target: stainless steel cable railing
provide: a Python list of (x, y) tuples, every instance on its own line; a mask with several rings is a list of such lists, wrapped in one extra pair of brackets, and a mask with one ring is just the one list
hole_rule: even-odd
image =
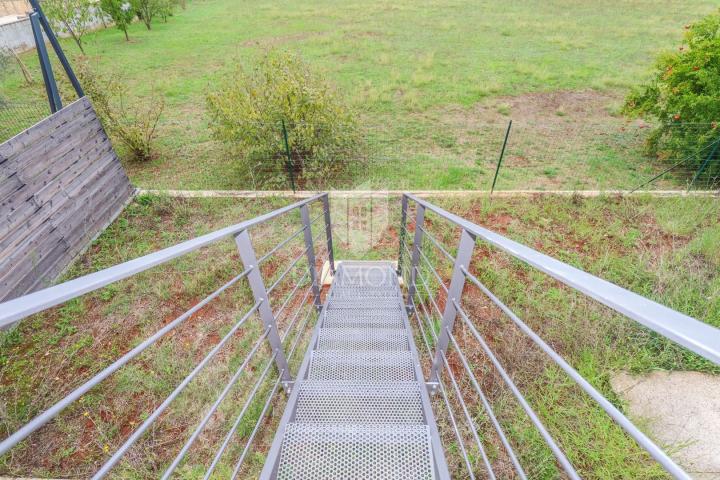
[[(235, 285), (246, 281), (255, 301), (161, 403), (128, 435), (94, 475), (94, 479), (104, 478), (112, 471), (132, 447), (158, 420), (173, 402), (232, 339), (249, 325), (252, 317), (259, 317), (263, 326), (248, 352), (193, 428), (192, 432), (162, 474), (163, 479), (171, 477), (241, 379), (250, 375), (250, 365), (259, 363), (261, 371), (207, 469), (204, 478), (209, 478), (222, 459), (247, 413), (261, 392), (267, 395), (256, 423), (234, 465), (233, 478), (238, 475), (280, 387), (290, 388), (293, 382), (292, 372), (288, 364), (320, 302), (321, 281), (317, 272), (318, 253), (324, 252), (330, 265), (330, 271), (334, 271), (334, 264), (328, 194), (319, 194), (269, 213), (121, 264), (0, 304), (0, 328), (8, 327), (29, 316), (104, 287), (228, 238), (234, 238), (244, 270), (90, 378), (0, 442), (0, 456), (8, 452), (104, 381)], [(274, 246), (258, 259), (249, 233), (252, 228), (298, 210), (301, 227)], [(304, 248), (289, 263), (267, 288), (260, 265), (301, 237)], [(310, 207), (319, 203), (321, 212), (310, 220)], [(261, 359), (259, 353), (266, 344), (271, 348), (266, 360)], [(288, 320), (281, 336), (278, 325), (280, 317)], [(282, 345), (291, 336), (293, 341), (289, 349)], [(294, 273), (302, 265), (307, 265), (304, 273)], [(298, 322), (304, 306), (308, 306), (302, 319)], [(287, 284), (290, 278), (295, 278), (294, 284)], [(313, 226), (319, 230), (313, 237)], [(273, 379), (267, 387), (263, 387), (269, 379)]]
[[(720, 364), (720, 330), (559, 261), (468, 221), (416, 196), (405, 194), (402, 199), (398, 271), (407, 283), (407, 308), (417, 320), (419, 331), (428, 354), (430, 391), (441, 394), (466, 467), (471, 479), (477, 474), (451, 405), (442, 377), (448, 377), (460, 409), (474, 440), (487, 477), (494, 478), (493, 465), (486, 454), (484, 442), (489, 441), (479, 435), (474, 420), (468, 412), (468, 404), (447, 358), (452, 353), (458, 358), (465, 374), (488, 422), (492, 427), (518, 478), (528, 478), (527, 465), (522, 466), (517, 449), (494, 409), (454, 331), (459, 328), (469, 332), (493, 368), (553, 455), (556, 463), (568, 478), (581, 478), (574, 466), (480, 332), (463, 304), (465, 285), (476, 288), (509, 318), (518, 329), (528, 338), (610, 417), (674, 478), (689, 479), (688, 475), (663, 451), (494, 294), (470, 271), (474, 248), (478, 240), (546, 274), (569, 287), (716, 364)], [(429, 212), (460, 234), (455, 256), (427, 228), (426, 216)], [(438, 256), (453, 266), (450, 278), (443, 278), (431, 261)], [(425, 238), (433, 251), (426, 251), (423, 246)], [(414, 218), (409, 217), (414, 206)]]

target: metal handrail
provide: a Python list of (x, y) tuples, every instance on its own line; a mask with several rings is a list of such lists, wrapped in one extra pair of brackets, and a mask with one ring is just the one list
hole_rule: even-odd
[[(470, 379), (475, 391), (478, 395), (499, 438), (504, 447), (516, 472), (521, 479), (528, 478), (517, 457), (493, 411), (464, 355), (458, 345), (451, 333), (450, 338)], [(439, 286), (442, 286), (446, 294), (449, 292), (438, 272), (420, 248), (419, 253), (435, 277)], [(418, 274), (430, 299), (435, 306), (436, 311), (441, 315), (439, 308), (431, 296), (423, 275), (418, 270)], [(430, 318), (423, 302), (419, 303), (429, 323)], [(438, 379), (438, 386), (441, 393), (445, 396), (442, 379)], [(434, 331), (431, 324), (428, 328), (431, 332), (436, 343), (438, 338)], [(429, 354), (432, 358), (432, 353), (426, 339), (423, 338)], [(448, 403), (448, 413), (452, 420), (453, 414)], [(425, 330), (420, 322), (420, 326), (423, 336), (425, 335)], [(419, 322), (420, 318), (416, 309), (415, 313)], [(422, 231), (427, 234), (426, 230)]]
[[(471, 367), (452, 332), (455, 318), (459, 316), (514, 396), (554, 455), (558, 463), (570, 478), (579, 478), (576, 471), (486, 343), (461, 305), (464, 284), (467, 279), (477, 287), (495, 304), (537, 345), (559, 366), (644, 449), (675, 478), (686, 479), (690, 477), (532, 330), (468, 270), (473, 250), (478, 238), (549, 275), (576, 290), (715, 363), (720, 365), (720, 330), (566, 264), (472, 223), (426, 201), (405, 193), (402, 204), (400, 255), (407, 254), (410, 264), (406, 267), (408, 282), (408, 298), (405, 304), (415, 313), (429, 354), (433, 356), (422, 324), (420, 312), (424, 314), (434, 341), (436, 350), (431, 368), (429, 387), (433, 393), (439, 388), (444, 395), (444, 388), (439, 374), (446, 373), (453, 381), (454, 375), (449, 366), (446, 355), (451, 346), (455, 349), (476, 393), (480, 399), (520, 478), (527, 477), (477, 381)], [(448, 251), (442, 248), (423, 226), (426, 210), (431, 211), (462, 230), (457, 255), (453, 257), (453, 274), (448, 288), (422, 249), (422, 243), (425, 236), (448, 257)], [(446, 292), (444, 313), (440, 311), (420, 267), (421, 258)], [(406, 228), (407, 210), (410, 200), (416, 203), (415, 233), (412, 254), (405, 241), (409, 233)], [(429, 311), (433, 307), (442, 319), (439, 337), (435, 332)], [(459, 388), (456, 392), (461, 407), (466, 408)], [(415, 283), (422, 283), (426, 296), (421, 295)], [(467, 418), (470, 428), (474, 431), (473, 419)]]
[[(289, 354), (285, 355), (283, 340), (294, 327), (300, 307), (280, 340), (275, 319), (286, 307), (308, 277), (313, 281), (299, 303), (303, 306), (312, 290), (319, 296), (314, 250), (321, 236), (325, 235), (331, 269), (334, 270), (332, 238), (329, 229), (329, 202), (327, 193), (321, 193), (266, 214), (106, 269), (0, 304), (0, 327), (6, 327), (26, 317), (129, 277), (228, 237), (234, 237), (245, 270), (233, 278), (81, 385), (56, 403), (0, 442), (0, 455), (5, 453), (56, 416), (74, 402), (192, 316), (225, 291), (242, 280), (247, 279), (256, 303), (245, 313), (169, 395), (119, 447), (94, 475), (93, 480), (105, 477), (130, 448), (164, 412), (173, 400), (177, 397), (253, 315), (258, 314), (264, 325), (264, 329), (240, 366), (236, 370), (165, 472), (162, 478), (169, 478), (178, 466), (224, 400), (264, 343), (271, 346), (270, 358), (234, 427), (236, 429), (252, 400), (274, 364), (279, 374), (260, 419), (265, 414), (280, 384), (286, 387), (292, 379), (286, 359), (291, 357), (314, 308), (309, 309), (298, 331)], [(299, 209), (303, 226), (273, 248), (258, 261), (248, 232), (250, 228), (287, 213)], [(303, 252), (274, 283), (270, 290), (266, 290), (259, 265), (302, 233), (306, 233)], [(268, 295), (299, 262), (304, 255), (308, 258), (308, 270), (285, 297), (281, 307), (273, 314)], [(237, 474), (259, 428), (259, 424), (250, 436), (244, 452), (234, 469)], [(322, 201), (322, 213), (310, 220), (308, 205), (317, 201)], [(320, 234), (313, 238), (311, 234), (312, 226), (324, 216), (325, 222)], [(208, 473), (211, 474), (228, 443), (224, 443)]]
[[(651, 440), (643, 433), (621, 412), (586, 380), (511, 310), (491, 292), (473, 275), (466, 271), (467, 278), (487, 295), (519, 328), (525, 334), (562, 369), (566, 372), (577, 385), (591, 397), (632, 437), (669, 471), (679, 478), (683, 478), (684, 472)], [(460, 316), (469, 327), (471, 332), (482, 345), (486, 345), (484, 341), (464, 311), (459, 309)]]
[(247, 398), (241, 410), (232, 426), (226, 435), (211, 464), (205, 473), (204, 480), (208, 480), (212, 474), (235, 433), (239, 427), (240, 423), (251, 404), (257, 392), (267, 376), (272, 366), (275, 358), (275, 354), (272, 355)]
[(269, 408), (273, 398), (277, 392), (281, 384), (282, 376), (283, 372), (281, 371), (265, 403), (256, 423), (256, 424), (251, 433), (240, 457), (237, 462), (235, 467), (231, 475), (231, 480), (234, 480), (237, 476), (243, 464), (248, 452)]
[(428, 230), (421, 226), (419, 228), (422, 232), (424, 236), (428, 238), (431, 242), (451, 263), (455, 263), (455, 257), (450, 254), (430, 232), (426, 231)]
[[(260, 258), (258, 260), (258, 265), (261, 265), (263, 263), (275, 253), (301, 234), (303, 234), (308, 228), (308, 226), (303, 226), (303, 227), (294, 232), (293, 234), (281, 242), (265, 254)], [(324, 213), (324, 212), (312, 219), (310, 223), (311, 225), (315, 223)]]
[(204, 429), (205, 427), (238, 380), (265, 340), (270, 331), (266, 329), (256, 342), (240, 366), (235, 372), (213, 404), (208, 410), (205, 415), (168, 468), (166, 470), (161, 478), (164, 480), (168, 480)]
[(321, 193), (266, 214), (207, 234), (115, 266), (51, 287), (0, 304), (0, 329), (8, 327), (17, 321), (30, 315), (60, 304), (89, 292), (93, 291), (184, 255), (277, 217), (302, 206), (323, 199), (328, 193)]
[[(462, 456), (466, 466), (470, 479), (474, 480), (475, 477), (469, 456), (465, 447), (465, 443), (459, 430), (459, 428), (453, 412), (444, 386), (441, 379), (438, 383), (439, 389), (444, 401), (448, 415), (460, 448)], [(417, 320), (423, 342), (429, 357), (432, 358), (432, 353), (431, 348), (427, 340), (425, 329), (417, 311), (418, 310), (413, 310), (414, 316)]]
[(92, 478), (96, 480), (103, 478), (124, 455), (127, 451), (167, 408), (174, 399), (178, 396), (230, 339), (235, 333), (250, 317), (254, 313), (259, 309), (263, 302), (261, 301), (255, 304), (233, 327), (223, 338), (183, 380), (152, 414), (137, 428), (123, 444), (105, 463)]
[[(287, 294), (282, 304), (273, 314), (275, 318), (279, 318), (297, 291), (298, 289), (309, 276), (310, 274), (309, 269), (296, 283), (292, 290)], [(312, 285), (309, 287), (312, 288)]]
[(689, 316), (676, 311), (569, 265), (473, 223), (411, 194), (405, 194), (410, 199), (460, 227), (464, 230), (522, 261), (553, 277), (563, 283), (683, 346), (715, 363), (720, 365), (720, 330)]
[[(294, 313), (292, 318), (281, 335), (281, 342), (285, 342), (289, 333), (292, 329), (298, 317), (300, 309), (296, 309), (295, 313)], [(305, 293), (300, 301), (300, 305), (304, 305), (309, 295), (312, 290), (312, 285), (309, 285), (307, 289), (305, 289)]]
[(481, 400), (482, 404), (510, 459), (516, 472), (521, 479), (525, 480), (527, 476), (504, 432), (488, 400), (480, 386), (463, 352), (452, 333), (448, 331), (451, 342), (461, 361), (470, 379), (472, 385), (478, 396)]

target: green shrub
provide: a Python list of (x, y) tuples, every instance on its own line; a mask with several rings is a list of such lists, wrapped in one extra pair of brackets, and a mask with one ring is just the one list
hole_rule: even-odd
[[(91, 100), (94, 108), (107, 132), (111, 138), (118, 141), (126, 147), (132, 159), (142, 161), (150, 160), (153, 156), (157, 125), (164, 109), (164, 99), (155, 91), (144, 101), (128, 99), (126, 87), (115, 77), (102, 75), (94, 71), (85, 59), (81, 58), (74, 59), (75, 72), (86, 94)], [(64, 91), (71, 91), (67, 81), (63, 82)]]
[(236, 150), (241, 161), (240, 169), (265, 185), (287, 185), (286, 162), (287, 158), (282, 127), (283, 121), (286, 127), (293, 171), (298, 185), (306, 186), (321, 182), (332, 182), (351, 167), (361, 143), (356, 121), (356, 114), (335, 89), (296, 54), (280, 51), (271, 51), (263, 56), (255, 68), (248, 73), (241, 68), (216, 90), (208, 94), (207, 101), (214, 136)]
[(685, 43), (676, 51), (663, 52), (657, 59), (654, 74), (646, 85), (631, 92), (624, 105), (624, 113), (632, 115), (645, 115), (655, 118), (661, 124), (653, 130), (648, 142), (648, 153), (663, 157), (688, 158), (688, 164), (697, 166), (707, 160), (714, 151), (715, 159), (720, 159), (720, 149), (713, 149), (720, 139), (720, 131), (717, 127), (720, 120), (720, 10), (691, 25), (686, 26)]
[(127, 0), (100, 0), (100, 7), (104, 13), (112, 19), (118, 29), (124, 32), (124, 33), (127, 42), (129, 38), (127, 29), (132, 22), (135, 16), (135, 12), (131, 3)]

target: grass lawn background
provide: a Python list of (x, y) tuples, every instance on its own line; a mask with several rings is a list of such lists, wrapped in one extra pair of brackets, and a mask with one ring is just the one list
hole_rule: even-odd
[[(632, 188), (662, 167), (641, 156), (643, 130), (629, 127), (615, 114), (628, 88), (644, 80), (656, 52), (679, 45), (683, 26), (714, 10), (718, 2), (702, 0), (621, 1), (525, 0), (511, 2), (435, 0), (421, 4), (407, 0), (389, 3), (375, 0), (338, 3), (327, 1), (233, 2), (229, 0), (195, 0), (164, 23), (156, 22), (150, 32), (140, 23), (132, 25), (128, 44), (120, 31), (112, 28), (88, 34), (85, 48), (94, 66), (125, 81), (133, 94), (146, 99), (154, 89), (164, 95), (167, 106), (159, 128), (159, 157), (148, 164), (126, 163), (133, 181), (141, 187), (192, 189), (254, 188), (253, 180), (238, 174), (237, 161), (208, 134), (204, 94), (239, 64), (249, 68), (256, 57), (269, 47), (297, 50), (362, 109), (362, 122), (378, 162), (362, 178), (328, 180), (326, 187), (403, 188), (488, 188), (509, 118), (515, 122), (498, 188)], [(43, 98), (41, 84), (28, 91), (15, 73), (2, 82), (2, 93), (12, 99)], [(22, 57), (40, 79), (35, 54), (31, 52)], [(65, 39), (65, 49), (73, 56), (78, 48)]]

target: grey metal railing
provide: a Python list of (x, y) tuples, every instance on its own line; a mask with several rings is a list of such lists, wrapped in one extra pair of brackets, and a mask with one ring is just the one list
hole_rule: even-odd
[[(580, 478), (577, 471), (504, 367), (463, 306), (463, 291), (467, 283), (478, 289), (513, 322), (515, 326), (559, 367), (674, 478), (691, 479), (688, 475), (663, 451), (494, 294), (471, 272), (470, 264), (476, 242), (480, 240), (543, 272), (582, 294), (599, 302), (720, 366), (720, 330), (557, 260), (475, 224), (411, 194), (403, 194), (402, 203), (398, 270), (407, 280), (407, 307), (410, 314), (415, 318), (430, 361), (429, 387), (433, 393), (440, 393), (449, 415), (449, 419), (470, 477), (475, 478), (465, 442), (452, 409), (443, 377), (447, 375), (489, 478), (497, 478), (486, 450), (486, 446), (469, 411), (455, 375), (447, 362), (452, 348), (460, 362), (474, 390), (518, 477), (525, 479), (528, 475), (483, 389), (478, 381), (463, 349), (453, 333), (457, 323), (476, 340), (487, 358), (554, 456), (557, 463), (569, 478)], [(426, 228), (426, 212), (431, 212), (461, 232), (454, 257)], [(447, 281), (442, 277), (423, 250), (423, 239), (428, 239), (433, 250), (452, 264), (452, 272)], [(432, 290), (433, 285), (422, 271), (431, 272), (438, 290), (446, 298), (442, 310)], [(409, 220), (410, 208), (415, 205), (414, 221)], [(414, 238), (409, 248), (408, 244), (411, 234)]]
[[(265, 381), (272, 376), (274, 365), (277, 374), (258, 419), (233, 470), (232, 479), (238, 475), (255, 437), (279, 388), (292, 386), (293, 378), (288, 362), (294, 353), (316, 308), (309, 308), (298, 325), (301, 309), (312, 295), (312, 304), (319, 308), (321, 285), (316, 264), (316, 250), (324, 249), (330, 265), (330, 271), (334, 271), (334, 263), (328, 194), (321, 193), (269, 213), (112, 267), (0, 304), (0, 328), (6, 328), (29, 316), (124, 279), (230, 237), (234, 238), (243, 266), (243, 271), (76, 388), (56, 403), (0, 442), (0, 455), (4, 455), (87, 393), (150, 347), (232, 286), (243, 280), (247, 281), (255, 302), (158, 407), (124, 440), (94, 475), (94, 479), (104, 478), (201, 371), (256, 313), (262, 322), (263, 329), (248, 353), (161, 477), (169, 478), (182, 461), (220, 406), (264, 345), (269, 345), (271, 353), (226, 436), (223, 440), (205, 474), (206, 480), (216, 468), (249, 408)], [(251, 228), (298, 210), (301, 227), (258, 259), (250, 235)], [(259, 266), (302, 234), (304, 248), (297, 257), (293, 258), (268, 287)], [(282, 290), (279, 286), (287, 282), (293, 271), (306, 264), (307, 269), (283, 298), (279, 307), (273, 313), (271, 295)], [(299, 298), (294, 304), (296, 309), (282, 333), (278, 329), (277, 320), (291, 302)], [(310, 219), (310, 205), (320, 202), (322, 213)], [(298, 324), (289, 349), (284, 345)], [(312, 228), (319, 222), (319, 233), (313, 238)]]

